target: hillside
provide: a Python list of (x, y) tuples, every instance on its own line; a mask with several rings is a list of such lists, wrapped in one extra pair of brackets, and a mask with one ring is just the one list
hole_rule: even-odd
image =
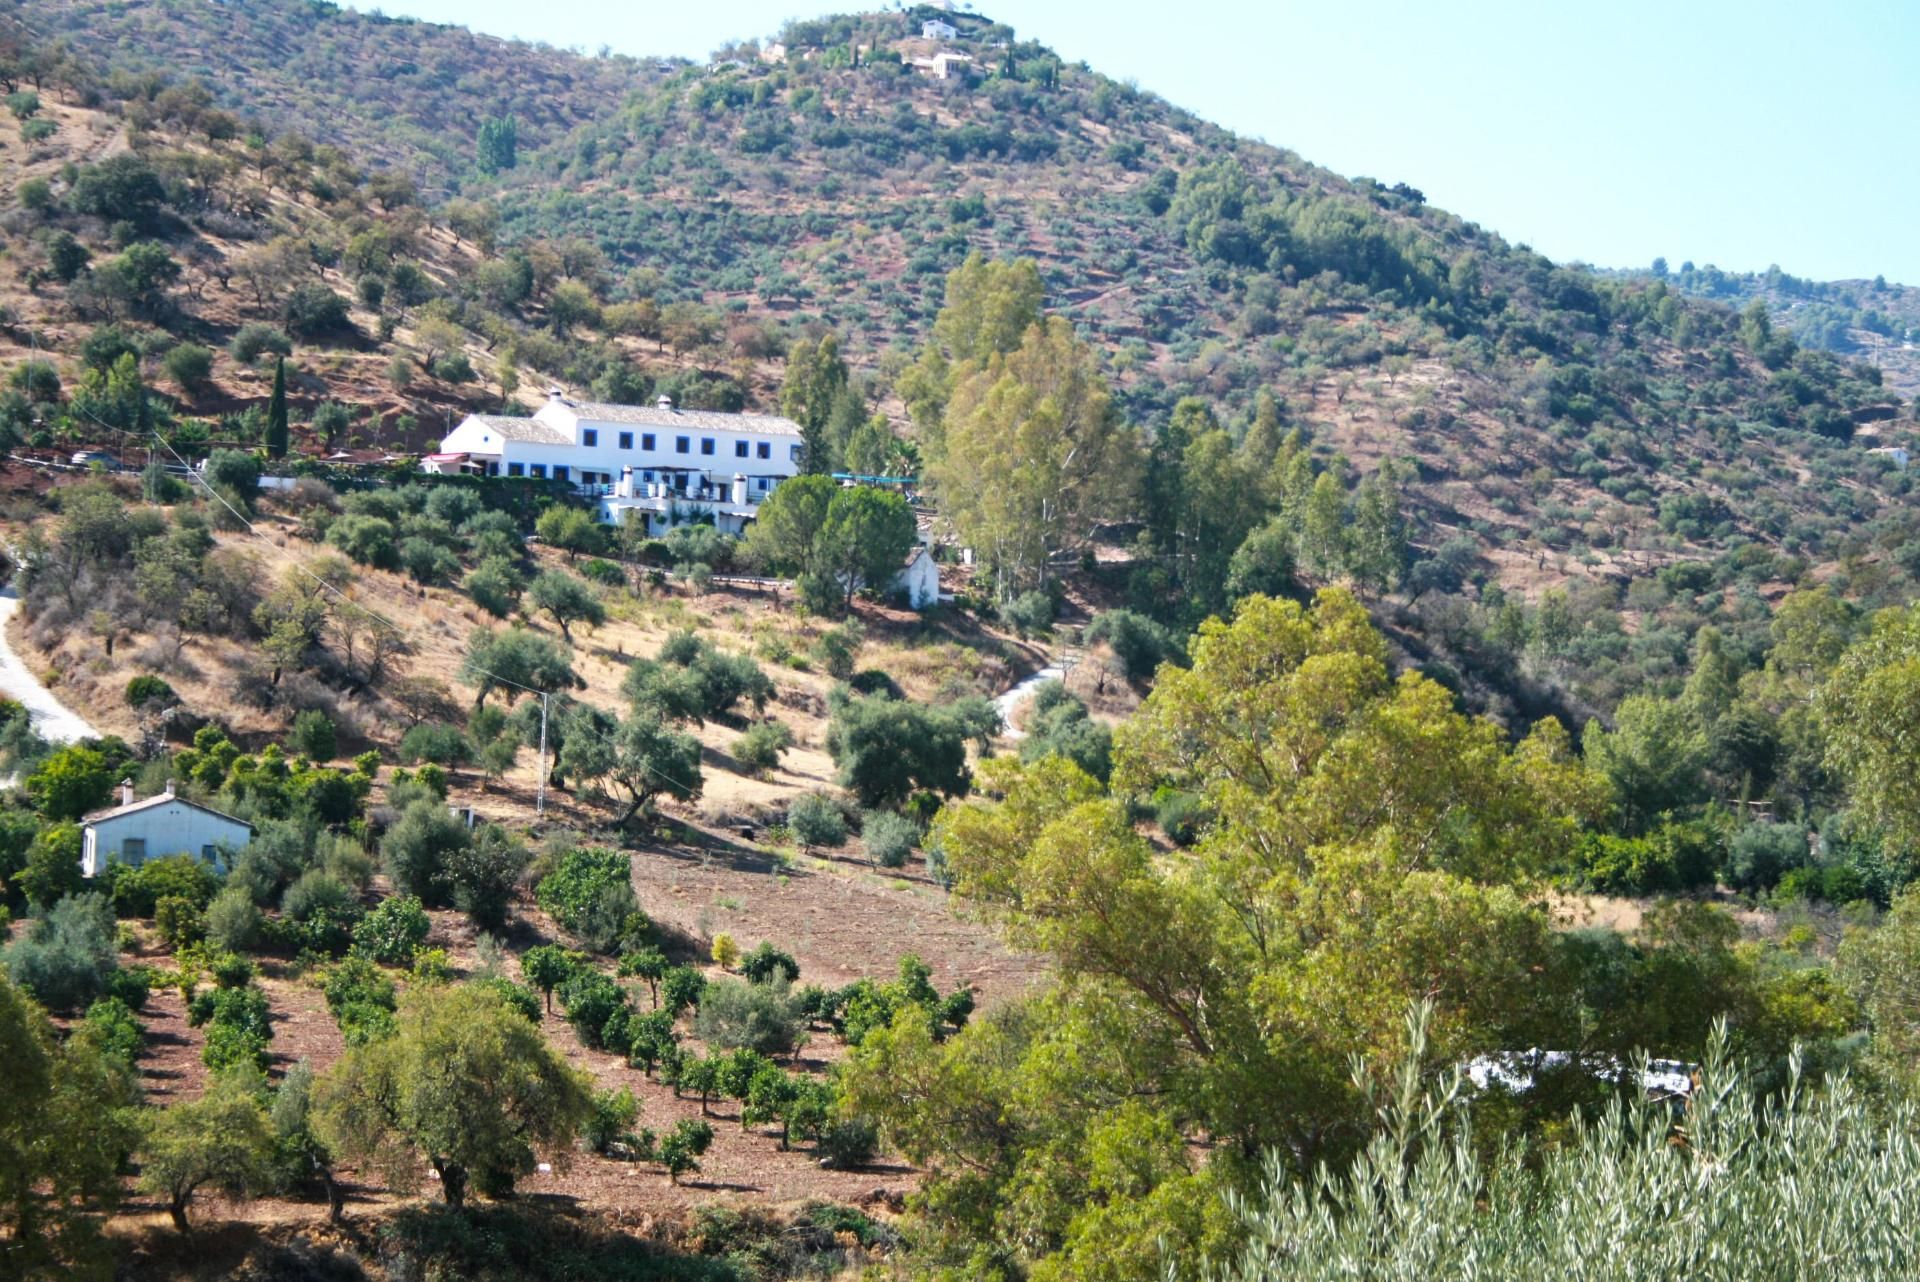
[[(1286, 417), (1365, 468), (1389, 455), (1419, 462), (1415, 499), (1433, 517), (1435, 542), (1461, 528), (1494, 552), (1502, 577), (1544, 557), (1560, 574), (1623, 560), (1622, 551), (1709, 557), (1736, 537), (1830, 561), (1842, 554), (1837, 528), (1874, 515), (1892, 484), (1880, 464), (1843, 447), (1853, 428), (1892, 401), (1869, 367), (1743, 338), (1730, 308), (1690, 305), (1668, 284), (1567, 270), (1424, 201), (1415, 188), (1346, 181), (1283, 151), (1245, 141), (1030, 43), (980, 17), (959, 19), (974, 64), (941, 81), (902, 62), (931, 52), (908, 13), (796, 23), (784, 35), (784, 60), (761, 61), (752, 45), (711, 69), (585, 57), (283, 0), (231, 10), (205, 3), (110, 4), (63, 0), (17, 13), (34, 39), (95, 70), (51, 82), (58, 97), (134, 94), (163, 122), (168, 106), (139, 72), (205, 85), (215, 104), (410, 177), (431, 209), (455, 193), (497, 207), (502, 244), (587, 237), (606, 257), (589, 279), (609, 301), (700, 302), (714, 318), (664, 340), (720, 373), (783, 350), (779, 334), (796, 326), (833, 328), (882, 393), (937, 309), (945, 275), (971, 251), (1033, 257), (1042, 267), (1050, 301), (1099, 346), (1135, 420), (1152, 431), (1181, 396), (1198, 395), (1244, 417), (1257, 390), (1276, 395)], [(479, 124), (509, 114), (521, 121), (517, 165), (487, 176), (473, 164)], [(548, 376), (589, 372), (527, 343), (519, 364)], [(487, 311), (511, 310), (484, 278), (458, 289)], [(1674, 505), (1732, 517), (1700, 522), (1663, 514)]]
[[(1739, 1278), (1803, 1257), (1841, 1279), (1912, 1275), (1912, 1237), (1861, 1171), (1915, 1202), (1920, 1003), (1920, 529), (1906, 460), (1916, 413), (1864, 338), (1899, 338), (1904, 292), (1558, 266), (1424, 200), (1233, 136), (967, 12), (937, 41), (930, 8), (802, 21), (701, 64), (583, 56), (302, 0), (0, 0), (0, 560), (9, 661), (0, 673), (0, 1275), (188, 1279), (1214, 1282), (1273, 1276), (1294, 1243), (1302, 1275), (1494, 1242), (1523, 1276), (1571, 1274), (1618, 1245), (1586, 1231), (1663, 1192), (1632, 1256), (1669, 1275), (1709, 1251)], [(417, 456), (469, 411), (523, 412), (552, 388), (595, 402), (783, 413), (782, 476), (736, 535), (690, 498), (658, 494), (669, 520), (599, 523), (586, 463), (682, 472), (758, 456), (737, 422), (634, 436), (617, 410), (491, 476), (424, 471)], [(939, 581), (909, 609), (900, 567)]]
[(1817, 281), (1796, 277), (1775, 267), (1763, 273), (1728, 273), (1709, 265), (1700, 268), (1690, 263), (1654, 274), (1682, 292), (1744, 308), (1757, 301), (1767, 306), (1777, 326), (1807, 345), (1873, 364), (1883, 371), (1888, 386), (1908, 399), (1920, 391), (1920, 359), (1913, 342), (1920, 325), (1920, 289), (1887, 282), (1883, 276), (1868, 280)]

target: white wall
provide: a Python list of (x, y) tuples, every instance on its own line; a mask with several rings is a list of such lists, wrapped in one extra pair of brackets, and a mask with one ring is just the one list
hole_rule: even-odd
[(910, 606), (915, 609), (921, 609), (936, 603), (939, 598), (939, 585), (938, 568), (931, 555), (921, 555), (902, 571), (896, 582), (897, 587), (905, 590)]
[[(599, 434), (595, 447), (502, 440), (498, 432), (477, 421), (469, 419), (443, 439), (439, 453), (499, 454), (502, 476), (507, 474), (507, 464), (566, 466), (576, 484), (583, 471), (607, 473), (617, 482), (624, 467), (634, 467), (637, 481), (645, 470), (690, 470), (712, 473), (719, 483), (729, 484), (736, 471), (750, 477), (798, 475), (802, 464), (791, 456), (799, 438), (782, 434), (734, 433), (636, 426), (593, 425)], [(690, 453), (680, 455), (673, 450), (676, 436), (689, 436)], [(714, 455), (699, 454), (701, 438), (711, 435), (716, 443)], [(635, 448), (623, 450), (618, 446), (620, 432), (631, 432)], [(655, 435), (656, 448), (650, 451), (639, 448), (646, 432)], [(748, 458), (736, 457), (735, 442), (744, 440), (749, 444)], [(770, 445), (769, 459), (758, 458), (757, 444), (764, 441)]]
[(245, 846), (252, 838), (247, 825), (204, 811), (177, 799), (130, 814), (107, 819), (87, 825), (83, 869), (84, 875), (95, 876), (111, 858), (122, 857), (123, 843), (127, 838), (145, 838), (147, 860), (180, 853), (202, 855), (204, 847), (225, 843), (237, 849)]

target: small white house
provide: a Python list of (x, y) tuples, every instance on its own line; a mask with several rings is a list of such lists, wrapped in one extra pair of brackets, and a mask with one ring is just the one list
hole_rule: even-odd
[(926, 39), (951, 40), (958, 36), (958, 29), (952, 24), (942, 19), (928, 19), (923, 23), (922, 36)]
[(250, 824), (175, 795), (171, 780), (165, 792), (142, 800), (134, 800), (131, 779), (121, 783), (122, 804), (84, 817), (82, 872), (88, 879), (99, 874), (113, 857), (135, 866), (149, 859), (184, 853), (211, 861), (220, 845), (238, 849), (250, 843), (255, 830)]
[(938, 602), (940, 593), (938, 568), (930, 549), (925, 544), (918, 544), (909, 554), (893, 583), (894, 590), (904, 592), (910, 607), (916, 610), (926, 609)]

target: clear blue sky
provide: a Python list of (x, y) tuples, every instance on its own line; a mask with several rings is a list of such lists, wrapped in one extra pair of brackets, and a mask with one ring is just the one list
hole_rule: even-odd
[[(1920, 285), (1920, 144), (1920, 3), (1876, 0), (1789, 4), (1773, 0), (1630, 0), (1582, 5), (1501, 0), (1268, 0), (1264, 4), (1203, 0), (1153, 7), (1084, 0), (976, 0), (976, 7), (1029, 36), (1245, 135), (1262, 138), (1339, 172), (1414, 184), (1434, 202), (1555, 258), (1613, 266), (1644, 266), (1657, 255), (1744, 271), (1776, 264), (1797, 275), (1826, 279), (1875, 276)], [(615, 5), (587, 0), (387, 0), (388, 11), (571, 48), (702, 58), (725, 40), (771, 34), (786, 18), (854, 8), (819, 0), (731, 0), (725, 3)]]

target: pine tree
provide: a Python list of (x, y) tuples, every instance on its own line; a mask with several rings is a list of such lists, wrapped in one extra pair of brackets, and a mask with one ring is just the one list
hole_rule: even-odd
[(284, 359), (276, 360), (276, 371), (268, 408), (268, 421), (266, 431), (266, 445), (270, 457), (277, 459), (284, 457), (288, 449), (289, 437)]

